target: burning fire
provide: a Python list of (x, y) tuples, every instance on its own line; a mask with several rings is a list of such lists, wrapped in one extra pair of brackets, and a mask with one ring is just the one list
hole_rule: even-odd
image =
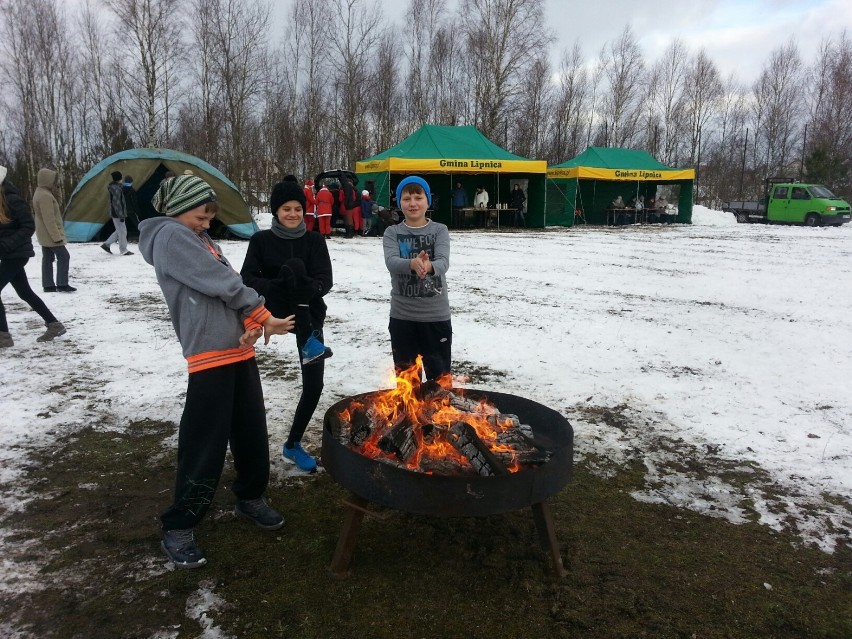
[[(469, 469), (474, 461), (459, 449), (459, 426), (469, 425), (493, 457), (485, 456), (492, 460), (500, 459), (500, 473), (477, 471), (481, 474), (496, 474), (519, 471), (525, 466), (518, 462), (519, 448), (515, 444), (524, 438), (519, 429), (527, 428), (531, 438), (529, 427), (523, 427), (516, 416), (501, 414), (497, 408), (485, 400), (475, 400), (465, 397), (452, 387), (452, 376), (446, 375), (434, 382), (420, 383), (421, 357), (413, 366), (397, 375), (395, 388), (371, 394), (366, 399), (355, 399), (338, 416), (343, 429), (349, 428), (348, 437), (354, 433), (354, 424), (370, 422), (362, 442), (353, 436), (346, 442), (362, 455), (375, 459), (389, 461), (412, 470), (428, 473), (437, 473), (454, 466)], [(400, 454), (400, 449), (389, 448), (388, 441), (399, 431), (400, 425), (406, 429), (405, 454)]]

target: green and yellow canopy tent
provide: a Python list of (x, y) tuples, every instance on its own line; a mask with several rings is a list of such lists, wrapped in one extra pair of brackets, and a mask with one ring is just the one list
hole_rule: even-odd
[(64, 224), (68, 238), (71, 242), (81, 242), (104, 239), (111, 230), (107, 187), (111, 181), (110, 173), (118, 170), (125, 176), (132, 176), (138, 220), (132, 214), (127, 219), (128, 233), (133, 234), (139, 221), (158, 214), (150, 202), (168, 170), (179, 175), (189, 170), (209, 183), (216, 193), (219, 209), (211, 231), (218, 236), (230, 234), (242, 238), (250, 238), (258, 229), (250, 214), (249, 208), (236, 186), (216, 168), (195, 156), (167, 149), (138, 148), (123, 151), (105, 158), (85, 174), (72, 193), (64, 212)]
[(572, 160), (547, 168), (547, 202), (545, 214), (545, 224), (551, 226), (572, 226), (575, 222), (575, 213), (582, 211), (584, 222), (591, 224), (605, 224), (607, 217), (605, 211), (617, 195), (621, 195), (625, 204), (632, 198), (642, 196), (646, 199), (655, 197), (663, 186), (669, 202), (677, 205), (677, 223), (691, 223), (695, 171), (691, 169), (676, 169), (662, 164), (645, 151), (620, 148), (590, 147)]
[(451, 193), (458, 180), (468, 193), (468, 202), (471, 207), (476, 186), (481, 184), (489, 194), (490, 206), (495, 207), (497, 203), (509, 205), (510, 191), (515, 181), (526, 181), (526, 219), (528, 225), (541, 226), (544, 216), (544, 196), (547, 162), (528, 159), (511, 153), (492, 142), (473, 126), (451, 126), (423, 125), (400, 143), (372, 157), (355, 163), (360, 185), (373, 193), (375, 201), (384, 206), (389, 206), (391, 193), (406, 175), (421, 175), (428, 181), (433, 194), (433, 219), (449, 224), (451, 217)]

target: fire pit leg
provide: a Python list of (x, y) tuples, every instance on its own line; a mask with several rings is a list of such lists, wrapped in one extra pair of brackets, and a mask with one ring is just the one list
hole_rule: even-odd
[(343, 501), (346, 505), (346, 512), (343, 527), (330, 566), (330, 571), (333, 576), (341, 578), (347, 576), (349, 566), (353, 556), (357, 533), (364, 517), (367, 513), (366, 506), (369, 502), (365, 498), (352, 494), (349, 500)]
[(555, 533), (552, 516), (549, 508), (545, 502), (540, 502), (531, 506), (542, 549), (547, 553), (549, 552), (551, 557), (550, 568), (553, 574), (559, 577), (565, 577), (568, 573), (564, 567)]

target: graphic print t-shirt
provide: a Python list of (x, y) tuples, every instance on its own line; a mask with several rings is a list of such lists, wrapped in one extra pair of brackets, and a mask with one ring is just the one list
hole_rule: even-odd
[[(445, 273), (449, 265), (449, 232), (445, 225), (432, 221), (421, 227), (409, 227), (404, 224), (398, 224), (387, 228), (384, 237), (385, 258), (391, 273), (391, 318), (426, 322), (450, 320), (450, 309), (446, 284)], [(435, 273), (421, 278), (408, 267), (407, 262), (418, 255), (421, 251), (425, 251), (432, 262)]]

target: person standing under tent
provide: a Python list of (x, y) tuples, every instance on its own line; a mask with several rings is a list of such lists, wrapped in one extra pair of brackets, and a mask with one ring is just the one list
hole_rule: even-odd
[(526, 197), (524, 192), (519, 183), (516, 182), (513, 187), (510, 196), (511, 207), (515, 209), (516, 226), (524, 225), (522, 226), (526, 227), (524, 214)]
[(108, 187), (109, 212), (115, 227), (113, 232), (101, 246), (104, 251), (111, 253), (111, 245), (118, 242), (119, 246), (119, 254), (125, 256), (134, 254), (127, 247), (127, 240), (126, 219), (128, 214), (122, 184), (122, 174), (118, 170), (111, 173), (112, 181)]
[[(0, 292), (10, 283), (18, 295), (45, 321), (46, 331), (35, 340), (41, 342), (50, 341), (59, 336), (65, 334), (66, 330), (32, 289), (28, 281), (25, 266), (31, 257), (35, 256), (31, 238), (35, 230), (35, 224), (27, 204), (19, 195), (17, 190), (7, 178), (7, 168), (0, 165)], [(14, 341), (10, 333), (2, 300), (0, 300), (0, 348), (14, 346)]]
[[(67, 240), (60, 208), (52, 190), (56, 182), (57, 172), (51, 169), (43, 168), (38, 171), (37, 179), (38, 185), (33, 195), (32, 207), (37, 239), (42, 248), (42, 285), (45, 292), (58, 292), (74, 293), (77, 289), (68, 283), (70, 256), (66, 246)], [(56, 275), (55, 280), (53, 265), (56, 261)]]

